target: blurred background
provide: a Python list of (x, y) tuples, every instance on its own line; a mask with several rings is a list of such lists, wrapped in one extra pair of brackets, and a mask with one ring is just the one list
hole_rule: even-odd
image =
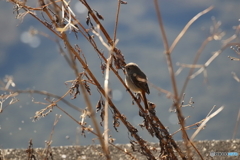
[[(0, 1), (0, 78), (2, 82), (6, 76), (12, 76), (16, 86), (9, 88), (18, 90), (32, 89), (49, 92), (60, 96), (65, 94), (70, 86), (64, 82), (75, 79), (74, 73), (59, 52), (58, 46), (50, 39), (40, 35), (31, 36), (29, 29), (35, 29), (42, 33), (48, 34), (51, 38), (56, 38), (46, 28), (30, 15), (26, 15), (23, 19), (17, 20), (11, 3), (4, 1)], [(227, 56), (240, 57), (231, 49), (227, 47), (210, 65), (207, 69), (207, 79), (201, 74), (194, 79), (190, 80), (185, 92), (185, 105), (192, 96), (194, 103), (193, 107), (187, 107), (183, 108), (184, 117), (191, 116), (186, 121), (186, 125), (190, 125), (205, 118), (214, 105), (218, 108), (224, 105), (224, 110), (208, 122), (206, 127), (197, 135), (196, 140), (210, 140), (214, 139), (223, 140), (232, 138), (240, 105), (239, 101), (240, 95), (240, 84), (232, 76), (231, 71), (240, 76), (239, 70), (240, 62), (230, 60)], [(239, 26), (240, 11), (240, 0), (200, 0), (187, 0), (177, 1), (172, 1), (159, 1), (168, 41), (171, 44), (179, 33), (190, 19), (203, 10), (212, 5), (214, 9), (201, 17), (192, 25), (173, 51), (172, 56), (175, 71), (180, 67), (175, 64), (180, 63), (191, 64), (202, 43), (210, 34), (210, 28), (214, 26), (214, 22), (221, 22), (221, 31), (225, 33), (223, 39), (210, 42), (201, 55), (198, 64), (203, 64), (223, 45), (223, 41), (235, 34), (234, 26)], [(52, 146), (73, 145), (85, 145), (99, 143), (91, 133), (81, 136), (81, 130), (77, 124), (62, 112), (56, 108), (47, 116), (35, 122), (30, 118), (35, 116), (35, 112), (47, 106), (33, 103), (33, 97), (35, 102), (50, 103), (44, 99), (47, 97), (35, 94), (21, 94), (17, 97), (19, 102), (6, 107), (7, 103), (3, 103), (3, 110), (0, 114), (0, 148), (27, 148), (29, 139), (33, 139), (33, 147), (44, 147), (51, 133), (56, 114), (62, 115), (54, 130)], [(117, 45), (124, 55), (126, 62), (136, 62), (147, 75), (151, 83), (168, 91), (172, 91), (171, 81), (166, 63), (163, 44), (153, 2), (146, 0), (128, 1), (128, 5), (121, 5), (117, 37), (119, 41)], [(151, 137), (146, 130), (142, 130), (138, 125), (143, 120), (138, 115), (138, 107), (132, 104), (132, 98), (111, 72), (110, 77), (110, 86), (113, 96), (113, 101), (121, 112), (127, 117), (128, 121), (138, 128), (140, 136), (144, 139), (151, 142), (158, 142), (157, 139)], [(165, 94), (161, 93), (154, 88), (150, 87), (151, 94), (147, 98), (156, 105), (157, 115), (168, 129), (171, 134), (180, 128), (175, 114), (168, 111), (172, 104), (172, 100), (167, 98)], [(86, 58), (89, 66), (100, 82), (104, 83), (104, 76), (101, 72), (101, 62), (96, 53), (80, 33), (77, 38), (68, 30), (71, 44), (78, 44)], [(105, 18), (102, 23), (112, 38), (114, 29), (117, 1), (105, 1), (93, 0), (88, 3)], [(112, 119), (109, 115), (110, 133), (117, 143), (128, 143), (130, 136), (122, 123), (117, 132), (112, 128)], [(86, 23), (87, 11), (80, 2), (72, 0), (70, 5), (77, 18), (87, 27)], [(178, 90), (181, 90), (189, 70), (185, 68), (177, 77)], [(80, 108), (84, 109), (86, 105), (81, 95), (72, 101), (70, 95), (65, 98)], [(80, 113), (63, 103), (57, 104), (64, 109), (75, 118), (79, 120)], [(92, 94), (91, 99), (92, 105), (95, 106), (100, 97), (94, 86), (90, 85)], [(95, 36), (99, 48), (108, 56), (108, 52)], [(174, 135), (174, 140), (182, 140), (181, 133)], [(31, 1), (27, 4), (37, 8), (37, 1)], [(240, 138), (239, 128), (235, 138)], [(188, 130), (190, 136), (196, 130)], [(96, 113), (97, 117), (100, 123), (100, 113)], [(120, 69), (119, 74), (123, 77), (125, 76)], [(39, 14), (40, 20), (45, 18)], [(91, 125), (89, 117), (86, 121)], [(83, 70), (79, 64), (79, 71)]]

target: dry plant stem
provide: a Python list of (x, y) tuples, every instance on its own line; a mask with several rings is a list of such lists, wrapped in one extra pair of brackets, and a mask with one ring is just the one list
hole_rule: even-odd
[(89, 132), (90, 132), (96, 136), (98, 136), (98, 134), (94, 132), (90, 129), (89, 129), (80, 123), (78, 122), (80, 121), (78, 121), (74, 118), (67, 112), (63, 109), (57, 105), (56, 106), (56, 107), (68, 116), (75, 122), (83, 128), (83, 129), (88, 131)]
[(146, 96), (145, 91), (142, 91), (141, 93), (142, 97), (145, 107), (146, 111), (148, 108), (148, 104)]
[[(108, 140), (108, 129), (109, 131), (108, 124), (108, 104), (109, 106), (108, 98), (105, 99), (104, 111), (105, 115), (104, 113), (104, 140), (105, 146), (108, 152), (109, 155)], [(108, 97), (109, 90), (108, 86), (109, 78), (109, 69), (110, 71), (109, 67), (112, 62), (112, 50), (109, 50), (109, 58), (107, 62), (106, 72), (105, 75), (105, 79), (104, 83), (105, 95), (106, 93), (105, 97)]]
[(188, 78), (192, 79), (194, 78), (205, 70), (205, 68), (207, 68), (215, 58), (216, 58), (227, 48), (231, 46), (240, 45), (240, 43), (229, 43), (227, 44), (226, 44), (219, 50), (214, 53), (203, 66), (204, 67), (202, 67), (196, 71), (196, 72), (189, 76), (191, 77)]
[(63, 98), (69, 94), (70, 90), (67, 91), (63, 96), (59, 96), (45, 91), (33, 90), (12, 90), (8, 89), (6, 90), (2, 88), (0, 88), (0, 90), (3, 90), (16, 93), (28, 93), (32, 94), (35, 93), (48, 96), (51, 97), (59, 99), (53, 102), (56, 103), (60, 101), (64, 102), (65, 104), (78, 111), (80, 112), (84, 111), (80, 108), (79, 108), (66, 100)]
[(165, 94), (167, 98), (169, 98), (173, 99), (174, 97), (171, 92), (161, 88), (157, 86), (152, 83), (148, 82), (149, 85), (153, 88), (154, 88), (160, 92), (164, 93)]
[[(88, 96), (86, 92), (86, 90), (81, 82), (81, 81), (79, 78), (80, 87), (87, 106), (89, 111), (91, 114), (91, 119), (94, 127), (97, 133), (97, 135), (99, 139), (101, 145), (103, 149), (103, 151), (107, 159), (110, 159), (109, 153), (107, 148), (106, 147), (102, 138), (100, 129), (98, 124), (96, 120), (95, 113), (93, 110), (91, 103)], [(65, 44), (69, 51), (69, 54), (72, 54), (77, 57), (78, 60), (80, 61), (81, 58), (81, 63), (84, 69), (86, 70), (86, 68), (90, 71), (87, 66), (87, 65), (77, 52), (74, 50), (69, 42), (66, 34), (64, 33), (62, 33), (63, 40)], [(77, 72), (76, 74), (78, 74)]]
[[(112, 62), (112, 52), (114, 47), (115, 49), (115, 45), (116, 37), (118, 22), (120, 8), (120, 4), (121, 0), (118, 0), (118, 5), (117, 9), (115, 25), (114, 30), (113, 43), (114, 41), (113, 45), (114, 44), (109, 51), (109, 57), (107, 63), (105, 79), (105, 94), (107, 94), (109, 93), (108, 88), (108, 83), (109, 75), (110, 65)], [(109, 105), (108, 100), (108, 99), (107, 97), (106, 100), (104, 108), (105, 112), (104, 117), (104, 132), (105, 130), (104, 137), (105, 143), (107, 150), (108, 148), (108, 103)], [(106, 95), (106, 97), (109, 96), (107, 95)]]
[[(144, 142), (136, 133), (132, 131), (132, 128), (134, 128), (131, 124), (125, 121), (125, 120), (115, 106), (109, 97), (108, 96), (104, 98), (108, 98), (109, 104), (112, 109), (117, 113), (119, 117), (126, 127), (128, 128), (129, 132), (131, 132), (134, 137), (139, 143), (142, 147), (143, 149), (146, 153), (151, 159), (155, 159), (154, 157), (148, 148), (144, 143)], [(63, 39), (66, 44), (66, 45), (70, 50), (76, 57), (83, 67), (88, 74), (90, 76), (97, 87), (102, 94), (102, 95), (106, 96), (106, 94), (101, 86), (93, 74), (89, 69), (87, 65), (82, 59), (79, 55), (64, 37)]]
[(232, 75), (234, 79), (238, 82), (240, 82), (240, 80), (236, 74), (235, 72), (231, 72)]
[(35, 18), (40, 22), (46, 27), (50, 30), (57, 36), (60, 38), (62, 37), (54, 30), (54, 29), (50, 27), (40, 19), (34, 14), (32, 14), (34, 13), (29, 11), (30, 9), (33, 10), (35, 10), (30, 7), (28, 7), (20, 1), (16, 0), (10, 0), (10, 2), (13, 2), (11, 3), (16, 4), (23, 7), (22, 9), (23, 9), (29, 14)]
[[(64, 102), (67, 105), (75, 109), (80, 112), (82, 112), (82, 109), (79, 108), (70, 103), (64, 99), (62, 98), (69, 94), (69, 91), (66, 92), (62, 97), (49, 93), (44, 91), (32, 90), (6, 90), (4, 91), (9, 91), (19, 93), (28, 93), (32, 94), (35, 93), (45, 95), (51, 97), (57, 98), (59, 99), (55, 101), (52, 103), (56, 103), (55, 104), (60, 101)], [(85, 126), (82, 125), (74, 118), (64, 110), (57, 105), (54, 107), (57, 107), (59, 109), (68, 116), (74, 121), (78, 124), (82, 126), (85, 130), (87, 130)], [(88, 131), (97, 136), (98, 135), (94, 132), (90, 130), (88, 130)], [(3, 90), (1, 87), (0, 89)]]
[[(108, 97), (109, 89), (108, 85), (109, 83), (109, 77), (110, 65), (112, 64), (112, 60), (113, 54), (112, 56), (113, 49), (117, 43), (118, 40), (116, 40), (115, 44), (114, 42), (114, 46), (110, 47), (105, 43), (99, 32), (99, 24), (98, 26), (97, 24), (98, 32), (94, 31), (92, 32), (97, 36), (98, 36), (99, 39), (104, 46), (108, 49), (109, 53), (109, 57), (106, 63), (105, 78), (104, 83), (105, 97)], [(109, 140), (108, 135), (108, 105), (109, 105), (108, 98), (105, 99), (104, 110), (104, 140), (105, 146), (108, 152), (109, 152), (108, 143), (108, 138)]]
[(198, 128), (193, 134), (190, 139), (191, 139), (191, 142), (195, 137), (205, 125), (209, 120), (215, 116), (220, 112), (222, 111), (224, 107), (222, 105), (220, 108), (213, 113), (207, 117), (205, 119), (203, 123), (202, 121), (202, 123)]
[[(190, 127), (198, 125), (202, 123), (202, 121), (203, 123), (205, 119), (211, 114), (214, 109), (215, 109), (216, 105), (214, 105), (207, 115), (206, 118), (202, 119), (201, 121), (197, 122), (196, 123), (185, 127), (185, 129), (189, 129)], [(181, 128), (170, 135), (172, 135), (172, 136), (181, 130)]]
[[(213, 40), (213, 37), (211, 36), (209, 37), (203, 42), (201, 46), (198, 50), (196, 54), (196, 56), (192, 64), (194, 66), (197, 62), (201, 54), (208, 43)], [(183, 88), (182, 87), (181, 94), (179, 95), (183, 95), (183, 93), (184, 93), (188, 83), (193, 72), (195, 68), (193, 67), (192, 67), (189, 72), (187, 77), (184, 83)]]
[[(110, 106), (119, 117), (120, 119), (127, 128), (128, 128), (129, 132), (131, 132), (132, 136), (137, 140), (142, 149), (145, 153), (143, 153), (151, 159), (155, 159), (154, 157), (147, 146), (145, 145), (145, 141), (138, 136), (137, 132), (133, 131), (134, 127), (128, 122), (125, 119), (120, 113), (114, 105), (109, 97), (105, 97), (108, 98)], [(66, 45), (69, 51), (70, 52), (74, 54), (75, 56), (79, 61), (92, 79), (95, 84), (102, 94), (105, 96), (105, 92), (104, 91), (94, 76), (88, 68), (86, 64), (81, 58), (71, 45), (70, 46), (69, 41), (67, 45), (66, 40), (65, 41)], [(94, 12), (90, 9), (91, 12), (90, 13), (95, 21), (96, 21), (96, 23), (100, 25), (100, 28), (105, 36), (108, 40), (108, 43), (112, 44), (112, 41), (105, 30), (101, 25), (97, 18), (94, 14)], [(85, 34), (83, 34), (86, 38), (93, 46), (94, 48), (97, 52), (104, 60), (106, 63), (106, 59), (98, 49), (94, 41), (88, 38), (87, 37)], [(111, 65), (110, 67), (118, 78), (126, 88), (128, 88), (127, 87), (121, 78), (118, 74), (118, 73)], [(131, 95), (135, 100), (142, 111), (143, 111), (143, 109), (136, 99), (134, 95), (130, 92)], [(171, 142), (176, 150), (180, 150), (172, 139), (171, 138)], [(152, 122), (151, 122), (149, 117), (147, 117), (152, 127), (156, 129), (156, 128)], [(156, 119), (159, 121), (156, 123), (160, 123), (160, 122), (156, 116), (153, 116), (155, 120)], [(159, 131), (155, 131), (156, 135), (159, 134)], [(86, 5), (87, 5), (86, 1), (83, 1), (85, 6)], [(160, 128), (164, 128), (164, 127), (161, 123), (159, 126), (163, 126)], [(59, 38), (64, 39), (63, 37), (59, 36), (58, 35)], [(77, 25), (78, 23), (81, 27), (81, 25), (77, 20)], [(184, 155), (180, 154), (182, 158), (182, 156)], [(87, 31), (84, 29), (83, 27), (84, 31)], [(90, 8), (89, 5), (88, 8)], [(169, 136), (168, 134), (167, 137)]]
[[(114, 42), (109, 35), (98, 19), (91, 8), (86, 1), (87, 0), (78, 0), (83, 3), (88, 10), (93, 19), (97, 24), (98, 26), (99, 24), (100, 29), (110, 45), (113, 46), (114, 46)], [(119, 51), (115, 48), (112, 50), (116, 53)], [(94, 48), (96, 49), (95, 46)]]
[[(172, 139), (170, 139), (171, 142), (174, 147), (184, 160), (184, 155), (182, 154), (180, 149), (177, 146), (174, 140)], [(127, 87), (124, 82), (121, 78), (116, 70), (111, 66), (110, 67), (115, 74), (124, 86), (126, 89)], [(132, 93), (133, 92), (129, 92), (130, 94), (136, 102), (138, 105), (141, 111), (144, 111), (141, 105), (137, 100), (135, 97)], [(166, 132), (167, 133), (168, 133), (167, 131), (164, 126), (160, 123), (159, 119), (155, 116), (154, 115), (154, 119), (158, 119), (157, 124), (158, 122), (160, 127), (161, 126), (160, 128), (165, 130)], [(99, 52), (97, 48), (95, 48), (96, 50), (99, 54), (104, 60), (105, 62), (107, 61), (105, 57), (100, 53), (102, 52)], [(151, 121), (147, 116), (148, 121), (149, 121), (152, 122)], [(153, 127), (154, 128), (155, 128), (153, 124), (151, 123), (151, 124)], [(157, 130), (155, 133), (158, 134), (159, 134)], [(169, 134), (166, 136), (169, 137), (170, 137)], [(159, 137), (158, 135), (157, 137)]]
[(48, 141), (46, 143), (47, 145), (45, 150), (43, 150), (43, 154), (44, 153), (46, 149), (45, 159), (47, 159), (50, 148), (51, 142), (52, 144), (52, 139), (55, 127), (59, 120), (61, 116), (62, 115), (57, 116), (59, 115), (56, 115), (52, 129), (52, 130), (49, 137)]
[[(113, 109), (118, 115), (120, 119), (127, 128), (128, 128), (129, 132), (131, 132), (133, 136), (138, 142), (142, 149), (150, 159), (155, 159), (154, 157), (147, 146), (145, 145), (145, 141), (141, 138), (140, 137), (137, 133), (132, 131), (132, 130), (134, 127), (123, 118), (120, 113), (112, 102), (110, 98), (109, 100), (109, 96), (104, 98), (108, 98), (109, 102), (110, 105)], [(83, 67), (88, 73), (93, 80), (97, 87), (104, 96), (105, 96), (105, 93), (103, 89), (100, 85), (95, 77), (88, 68), (86, 64), (81, 58), (78, 54), (69, 43), (67, 40), (66, 46), (69, 48), (70, 48), (70, 52), (72, 52), (76, 57)], [(90, 9), (90, 13), (95, 21), (96, 21), (96, 23), (100, 25), (100, 28), (110, 44), (113, 44), (110, 38), (105, 30), (100, 23), (95, 15), (86, 2), (87, 1), (83, 1), (85, 6), (86, 4), (88, 9), (89, 8)], [(112, 68), (114, 71), (114, 72), (124, 85), (127, 89), (127, 87), (121, 78), (118, 74), (116, 70), (111, 66), (111, 70)], [(102, 56), (101, 52), (97, 49), (93, 42), (94, 41), (91, 41), (86, 37), (88, 41), (90, 41), (91, 45), (92, 43), (95, 50)], [(48, 28), (60, 38), (64, 40), (64, 38), (60, 36), (56, 32), (45, 25)], [(31, 14), (31, 15), (44, 24), (41, 20), (36, 17), (35, 15)], [(106, 60), (104, 57), (103, 59), (106, 61)], [(132, 96), (133, 97), (134, 97), (133, 93)], [(84, 34), (83, 34), (84, 36), (86, 35)], [(66, 111), (65, 114), (67, 114)], [(101, 138), (100, 136), (99, 138)]]
[[(85, 88), (84, 88), (82, 84), (80, 85), (81, 87), (81, 89), (84, 95), (84, 99), (86, 100), (86, 103), (91, 114), (91, 119), (95, 129), (97, 133), (97, 135), (99, 138), (100, 143), (102, 147), (107, 160), (110, 160), (111, 159), (110, 156), (108, 148), (108, 142), (106, 145), (106, 142), (104, 142), (103, 138), (102, 138), (100, 129), (96, 119), (95, 113), (93, 109), (87, 93)], [(107, 132), (107, 131), (104, 133), (108, 135), (106, 132)]]
[[(123, 84), (126, 89), (127, 89), (127, 87), (123, 80), (122, 79), (119, 75), (117, 71), (111, 66), (113, 65), (111, 65), (109, 66), (121, 82)], [(129, 91), (129, 92), (134, 100), (136, 101), (141, 111), (145, 111), (144, 110), (141, 105), (137, 100), (135, 96), (133, 95), (131, 91)], [(97, 52), (103, 59), (107, 64), (109, 61), (108, 59), (108, 62), (101, 52), (98, 52), (100, 51), (96, 48), (95, 48)], [(105, 47), (108, 48), (107, 44), (102, 40), (101, 35), (100, 37), (98, 33), (94, 33), (100, 38), (100, 40)], [(114, 42), (117, 43), (117, 42), (118, 41)]]
[[(102, 144), (104, 151), (104, 153), (107, 153), (105, 149), (103, 141), (101, 137), (101, 133), (96, 121), (95, 116), (91, 116), (91, 118), (93, 122), (95, 128), (97, 132), (97, 137), (98, 135), (101, 144)], [(44, 23), (33, 14), (32, 15), (30, 11), (30, 13), (31, 15), (41, 22), (48, 28), (56, 34), (59, 38), (64, 39), (62, 36), (64, 36), (65, 36), (66, 39), (65, 33), (61, 36), (58, 35), (58, 33), (57, 33), (53, 30), (47, 26), (44, 24), (46, 23)], [(70, 56), (72, 61), (71, 61), (73, 65), (71, 65), (74, 70), (76, 75), (78, 74), (77, 68), (75, 63), (74, 60), (74, 59), (70, 51), (69, 52)], [(57, 27), (57, 25), (56, 25), (54, 20), (53, 20), (53, 18), (46, 8), (47, 7), (43, 7), (43, 10), (48, 16), (53, 22), (54, 21), (55, 27)], [(95, 113), (92, 110), (92, 106), (91, 108), (88, 102), (89, 102), (88, 96), (87, 98), (86, 96), (84, 97), (86, 101), (86, 102), (88, 105), (89, 109), (91, 113)], [(84, 95), (87, 95), (86, 92), (86, 90)], [(81, 88), (83, 88), (82, 85), (81, 86), (80, 84)], [(83, 93), (85, 92), (83, 91), (82, 91)], [(25, 7), (24, 9), (26, 10)], [(55, 6), (57, 6), (56, 4)], [(68, 46), (67, 44), (66, 46)], [(69, 50), (69, 47), (68, 48)]]
[[(151, 126), (153, 126), (153, 128), (155, 132), (157, 138), (159, 138), (160, 142), (160, 143), (164, 143), (165, 144), (169, 147), (170, 150), (172, 148), (168, 145), (167, 144), (167, 143), (169, 140), (171, 144), (178, 153), (182, 159), (186, 159), (186, 157), (185, 156), (177, 145), (176, 143), (169, 134), (165, 127), (158, 118), (158, 117), (150, 112), (150, 117), (153, 119), (151, 119), (148, 117), (147, 116), (149, 123), (150, 121)], [(159, 125), (162, 130), (164, 130), (165, 135), (166, 133), (165, 137), (161, 138), (159, 137), (162, 137), (160, 133), (159, 132), (156, 127), (155, 128), (153, 124), (152, 124), (153, 120)], [(167, 141), (164, 140), (166, 137)]]
[[(158, 117), (150, 112), (150, 118), (148, 115), (146, 118), (150, 124), (153, 128), (155, 132), (156, 136), (160, 141), (161, 144), (161, 140), (164, 144), (168, 144), (167, 143), (164, 139), (165, 138), (160, 138), (160, 139), (158, 138), (162, 136), (161, 135), (158, 130), (153, 123), (153, 120), (159, 125), (162, 130), (164, 130), (164, 134), (165, 133), (168, 140), (170, 141), (174, 148), (178, 153), (182, 159), (186, 159), (184, 155), (180, 149), (177, 145), (176, 143), (169, 134), (167, 130), (163, 124), (161, 122)], [(128, 91), (137, 104), (139, 108), (143, 113), (144, 111), (144, 109), (143, 108), (132, 92), (129, 89)], [(116, 70), (113, 67), (113, 72), (115, 73), (126, 89), (128, 88), (124, 82), (118, 74)]]
[[(185, 127), (185, 130), (189, 130), (191, 128), (189, 127), (196, 126), (197, 126), (202, 123), (205, 119), (202, 119), (202, 120), (191, 125)], [(180, 130), (181, 132), (181, 128), (179, 129), (170, 135), (172, 136), (179, 132)]]
[(169, 50), (170, 53), (170, 55), (177, 44), (186, 32), (188, 29), (198, 18), (212, 10), (212, 9), (215, 7), (211, 6), (209, 7), (201, 12), (200, 12), (195, 16), (187, 23), (183, 29), (175, 39), (171, 46)]
[(180, 101), (178, 95), (177, 87), (176, 85), (176, 81), (173, 69), (172, 61), (171, 56), (167, 39), (162, 20), (159, 6), (158, 1), (159, 0), (154, 0), (156, 12), (160, 28), (160, 30), (162, 34), (163, 43), (164, 43), (166, 59), (167, 59), (168, 68), (170, 75), (173, 88), (174, 98), (174, 105), (176, 109), (178, 117), (182, 130), (182, 134), (185, 146), (186, 146), (186, 148), (189, 160), (190, 159), (192, 159), (191, 156), (191, 151), (189, 145), (189, 139), (187, 134), (184, 128), (185, 128), (184, 119), (179, 103)]
[(109, 103), (110, 107), (114, 110), (115, 113), (117, 113), (120, 119), (127, 128), (128, 128), (129, 132), (131, 132), (133, 136), (139, 143), (142, 147), (143, 149), (151, 159), (155, 159), (154, 157), (147, 146), (144, 143), (143, 139), (138, 136), (138, 134), (132, 131), (133, 126), (124, 119), (121, 114), (115, 106), (111, 100), (108, 96), (106, 97), (106, 92), (105, 94), (104, 90), (99, 83), (93, 74), (89, 69), (87, 65), (82, 59), (79, 55), (64, 37), (63, 41), (64, 40), (66, 44), (69, 48), (72, 53), (74, 54), (85, 70), (92, 79), (96, 86), (102, 94), (106, 98), (108, 98)]
[(207, 115), (206, 117), (208, 117), (216, 107), (216, 105), (214, 105)]
[(115, 43), (116, 39), (116, 36), (118, 24), (119, 15), (121, 3), (121, 0), (118, 0), (118, 3), (116, 15), (116, 19), (115, 23), (114, 32), (113, 40)]
[(98, 25), (100, 26), (100, 29), (108, 41), (109, 44), (113, 46), (113, 42), (110, 37), (108, 33), (107, 32), (98, 19), (91, 8), (86, 1), (87, 0), (78, 0), (81, 2), (85, 5), (89, 12), (92, 17), (97, 24)]
[(235, 137), (237, 133), (240, 122), (240, 108), (238, 114), (237, 118), (236, 123), (233, 134), (232, 139), (235, 139)]

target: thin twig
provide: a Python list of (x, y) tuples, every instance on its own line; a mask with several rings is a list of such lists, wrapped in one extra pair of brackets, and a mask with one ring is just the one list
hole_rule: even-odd
[(189, 146), (188, 145), (188, 139), (189, 139), (187, 134), (185, 130), (184, 131), (185, 126), (184, 121), (184, 117), (183, 117), (181, 109), (179, 105), (179, 99), (177, 87), (176, 80), (174, 73), (172, 61), (168, 43), (166, 33), (164, 29), (163, 21), (162, 20), (159, 6), (158, 1), (159, 0), (154, 0), (155, 6), (154, 4), (156, 12), (159, 24), (160, 30), (162, 34), (162, 37), (164, 45), (166, 58), (168, 66), (169, 73), (171, 78), (172, 88), (173, 86), (174, 100), (174, 105), (177, 111), (178, 118), (182, 129), (182, 136), (185, 143), (186, 149), (188, 154), (188, 158), (191, 159), (192, 159), (190, 155), (191, 155), (191, 151)]
[(183, 29), (175, 39), (171, 46), (169, 50), (169, 51), (171, 54), (177, 44), (189, 28), (193, 23), (203, 15), (207, 13), (213, 9), (215, 7), (211, 6), (209, 7), (201, 12), (200, 12), (196, 15), (187, 23)]
[(117, 8), (116, 17), (115, 23), (114, 32), (113, 40), (115, 43), (116, 39), (116, 36), (118, 24), (119, 15), (121, 3), (121, 0), (118, 0), (118, 4)]
[(205, 119), (195, 132), (193, 134), (190, 139), (192, 142), (193, 140), (200, 131), (201, 129), (202, 131), (202, 129), (209, 120), (215, 116), (225, 108), (222, 106), (220, 108), (206, 118)]
[[(86, 90), (81, 82), (80, 78), (79, 80), (80, 86), (82, 93), (83, 91), (83, 96), (89, 111), (91, 114), (91, 118), (94, 128), (96, 131), (99, 138), (100, 143), (102, 147), (106, 157), (108, 159), (110, 158), (106, 147), (102, 138), (101, 137), (101, 132), (95, 116), (95, 112), (94, 111), (91, 103), (87, 93)], [(73, 54), (72, 55), (77, 57), (79, 61), (80, 59), (82, 64), (82, 65), (86, 71), (91, 71), (88, 68), (87, 64), (84, 61), (80, 56), (72, 47), (68, 40), (67, 35), (64, 33), (62, 33), (63, 40), (69, 51), (69, 54)]]
[(2, 88), (0, 88), (0, 90), (9, 91), (9, 92), (18, 93), (28, 93), (32, 94), (34, 93), (48, 96), (49, 97), (57, 98), (58, 99), (54, 102), (56, 103), (60, 101), (61, 101), (72, 108), (80, 112), (84, 111), (80, 108), (76, 106), (69, 102), (65, 99), (63, 98), (65, 97), (69, 94), (70, 90), (67, 91), (63, 96), (59, 96), (45, 91), (33, 90), (16, 90), (8, 89), (6, 90)]
[[(196, 56), (192, 64), (193, 66), (196, 65), (197, 62), (201, 54), (208, 43), (213, 40), (213, 37), (211, 36), (207, 38), (205, 38), (207, 39), (203, 42), (201, 46), (198, 50), (196, 54)], [(189, 72), (187, 76), (181, 91), (181, 94), (179, 95), (183, 95), (183, 92), (184, 94), (186, 88), (191, 76), (192, 76), (192, 74), (195, 68), (193, 67), (192, 67)]]
[(195, 77), (204, 71), (213, 61), (215, 59), (227, 48), (234, 45), (240, 45), (240, 43), (229, 43), (227, 44), (226, 44), (219, 50), (214, 53), (207, 61), (204, 65), (189, 77), (191, 79), (195, 78)]
[(233, 134), (232, 139), (235, 139), (236, 133), (237, 135), (238, 128), (240, 124), (240, 108), (237, 116), (236, 123)]

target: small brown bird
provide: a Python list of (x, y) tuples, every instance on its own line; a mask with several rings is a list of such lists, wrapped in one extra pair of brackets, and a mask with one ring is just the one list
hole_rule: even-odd
[(147, 82), (147, 76), (141, 70), (137, 64), (130, 62), (132, 63), (128, 63), (125, 67), (126, 76), (125, 81), (126, 85), (134, 92), (139, 93), (141, 93), (145, 106), (146, 110), (148, 108), (147, 101), (145, 93), (150, 94), (150, 91)]

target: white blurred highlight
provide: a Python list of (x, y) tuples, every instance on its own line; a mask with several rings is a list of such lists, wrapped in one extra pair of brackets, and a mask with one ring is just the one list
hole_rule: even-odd
[(33, 35), (28, 32), (26, 32), (26, 31), (22, 33), (20, 38), (23, 43), (29, 44), (29, 46), (33, 48), (37, 48), (39, 46), (41, 41), (40, 40), (36, 35)]
[(87, 8), (80, 2), (76, 2), (75, 6), (74, 4), (74, 9), (75, 9), (77, 13), (82, 14), (86, 12), (87, 12)]
[(123, 96), (121, 91), (119, 90), (113, 90), (112, 95), (113, 96), (113, 100), (118, 101), (120, 101), (121, 100)]

